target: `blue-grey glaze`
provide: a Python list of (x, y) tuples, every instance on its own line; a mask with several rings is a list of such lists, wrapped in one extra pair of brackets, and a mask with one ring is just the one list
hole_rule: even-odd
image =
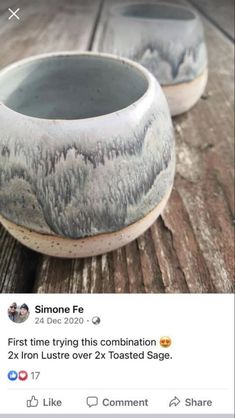
[(111, 12), (107, 20), (104, 24), (102, 32), (97, 45), (98, 50), (104, 52), (111, 52), (117, 55), (127, 57), (140, 63), (150, 70), (158, 80), (161, 85), (171, 85), (191, 81), (202, 74), (207, 66), (207, 54), (202, 24), (197, 14), (188, 8), (177, 5), (169, 4), (149, 4), (145, 2), (136, 4), (122, 6), (111, 8)]
[(150, 74), (151, 82), (151, 90), (145, 94), (143, 98), (125, 109), (102, 116), (78, 120), (52, 120), (32, 118), (15, 112), (4, 105), (0, 105), (0, 213), (9, 220), (42, 233), (56, 234), (65, 237), (78, 238), (96, 235), (101, 233), (117, 231), (141, 219), (157, 205), (172, 187), (175, 167), (174, 136), (168, 108), (164, 95), (154, 78)]

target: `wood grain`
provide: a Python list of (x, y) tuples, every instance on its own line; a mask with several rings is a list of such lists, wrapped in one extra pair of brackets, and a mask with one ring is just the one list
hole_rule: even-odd
[(100, 0), (89, 0), (85, 1), (69, 0), (65, 1), (61, 0), (41, 0), (38, 2), (32, 2), (28, 0), (23, 0), (19, 3), (21, 9), (19, 13), (21, 20), (12, 19), (11, 21), (6, 20), (9, 14), (8, 9), (4, 10), (1, 2), (1, 7), (2, 13), (0, 17), (0, 27), (1, 45), (0, 66), (3, 66), (19, 59), (40, 53), (64, 50), (86, 50), (92, 36), (96, 17), (100, 4)]
[(191, 2), (194, 6), (196, 8), (201, 12), (221, 29), (225, 34), (232, 39), (234, 39), (234, 0), (222, 0), (224, 1), (218, 0), (191, 0)]
[[(195, 293), (232, 292), (234, 268), (233, 220), (234, 206), (233, 181), (233, 122), (234, 88), (233, 43), (205, 17), (203, 21), (204, 25), (209, 55), (209, 81), (205, 94), (191, 111), (174, 119), (177, 150), (177, 169), (174, 189), (167, 207), (162, 216), (145, 234), (130, 244), (116, 251), (102, 256), (78, 260), (65, 260), (35, 255), (17, 243), (4, 231), (0, 229), (0, 262), (1, 292), (13, 292), (22, 290), (45, 293), (100, 293), (146, 292)], [(69, 22), (67, 7), (63, 6), (55, 17), (51, 12), (38, 24), (34, 19), (35, 33), (30, 26), (31, 36), (22, 44), (21, 54), (29, 54), (56, 49), (76, 49), (88, 47), (98, 10), (97, 3), (82, 2), (90, 25), (87, 32), (87, 25), (82, 23), (81, 38), (77, 33), (80, 29), (79, 25), (71, 23), (71, 31), (66, 31)], [(93, 49), (97, 50), (102, 37), (105, 33), (104, 29), (110, 8), (114, 1), (106, 1), (104, 5), (94, 38)], [(20, 268), (20, 261), (25, 250), (25, 257), (34, 257), (34, 268), (29, 275), (26, 265)], [(15, 59), (14, 51), (1, 54), (0, 65)], [(57, 41), (61, 27), (64, 32), (58, 48)], [(17, 281), (16, 271), (20, 271), (21, 280)], [(73, 11), (74, 2), (66, 2)], [(25, 35), (17, 29), (23, 39)]]
[(0, 293), (26, 293), (32, 291), (36, 270), (38, 258), (37, 254), (21, 245), (8, 234), (0, 224)]

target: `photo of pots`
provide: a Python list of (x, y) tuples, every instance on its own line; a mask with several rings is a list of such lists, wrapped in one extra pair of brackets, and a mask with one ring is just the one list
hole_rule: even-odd
[[(0, 293), (229, 293), (233, 292), (234, 252), (232, 225), (233, 201), (233, 96), (231, 87), (233, 82), (233, 47), (229, 28), (221, 28), (222, 20), (213, 25), (201, 1), (188, 2), (116, 0), (74, 0), (51, 2), (41, 0), (35, 4), (27, 0), (14, 18), (6, 19), (6, 0), (0, 6), (3, 45), (0, 61)], [(227, 59), (223, 60), (225, 50)]]

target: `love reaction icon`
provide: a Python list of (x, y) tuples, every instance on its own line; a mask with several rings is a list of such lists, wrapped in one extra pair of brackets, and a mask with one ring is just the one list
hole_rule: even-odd
[(27, 380), (28, 376), (28, 373), (25, 371), (20, 371), (18, 375), (19, 380), (23, 381)]

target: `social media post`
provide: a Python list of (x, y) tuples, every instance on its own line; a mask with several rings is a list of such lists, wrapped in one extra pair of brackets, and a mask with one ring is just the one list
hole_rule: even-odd
[[(0, 293), (232, 293), (234, 268), (232, 256), (234, 251), (233, 238), (233, 45), (217, 27), (195, 7), (191, 3), (150, 1), (131, 5), (126, 0), (36, 0), (2, 0), (0, 10), (0, 225)], [(222, 11), (229, 17), (233, 11), (232, 3), (227, 2)]]
[(234, 10), (232, 3), (225, 0), (219, 19), (209, 0), (200, 1), (116, 0), (0, 0), (0, 325), (1, 335), (0, 358), (0, 415), (8, 417), (38, 415), (81, 416), (183, 416), (228, 415), (233, 413), (233, 315), (234, 245), (233, 224), (234, 202), (233, 120), (234, 46), (230, 20)]
[[(56, 414), (158, 414), (181, 414), (187, 416), (194, 414), (228, 414), (233, 412), (233, 366), (231, 361), (233, 350), (233, 307), (232, 298), (222, 298), (217, 295), (196, 295), (189, 298), (185, 295), (158, 295), (135, 295), (131, 298), (127, 295), (72, 295), (68, 297), (53, 295), (5, 295), (1, 299), (0, 323), (1, 329), (1, 372), (0, 379), (1, 401), (1, 414)], [(15, 305), (17, 313), (12, 312)]]

